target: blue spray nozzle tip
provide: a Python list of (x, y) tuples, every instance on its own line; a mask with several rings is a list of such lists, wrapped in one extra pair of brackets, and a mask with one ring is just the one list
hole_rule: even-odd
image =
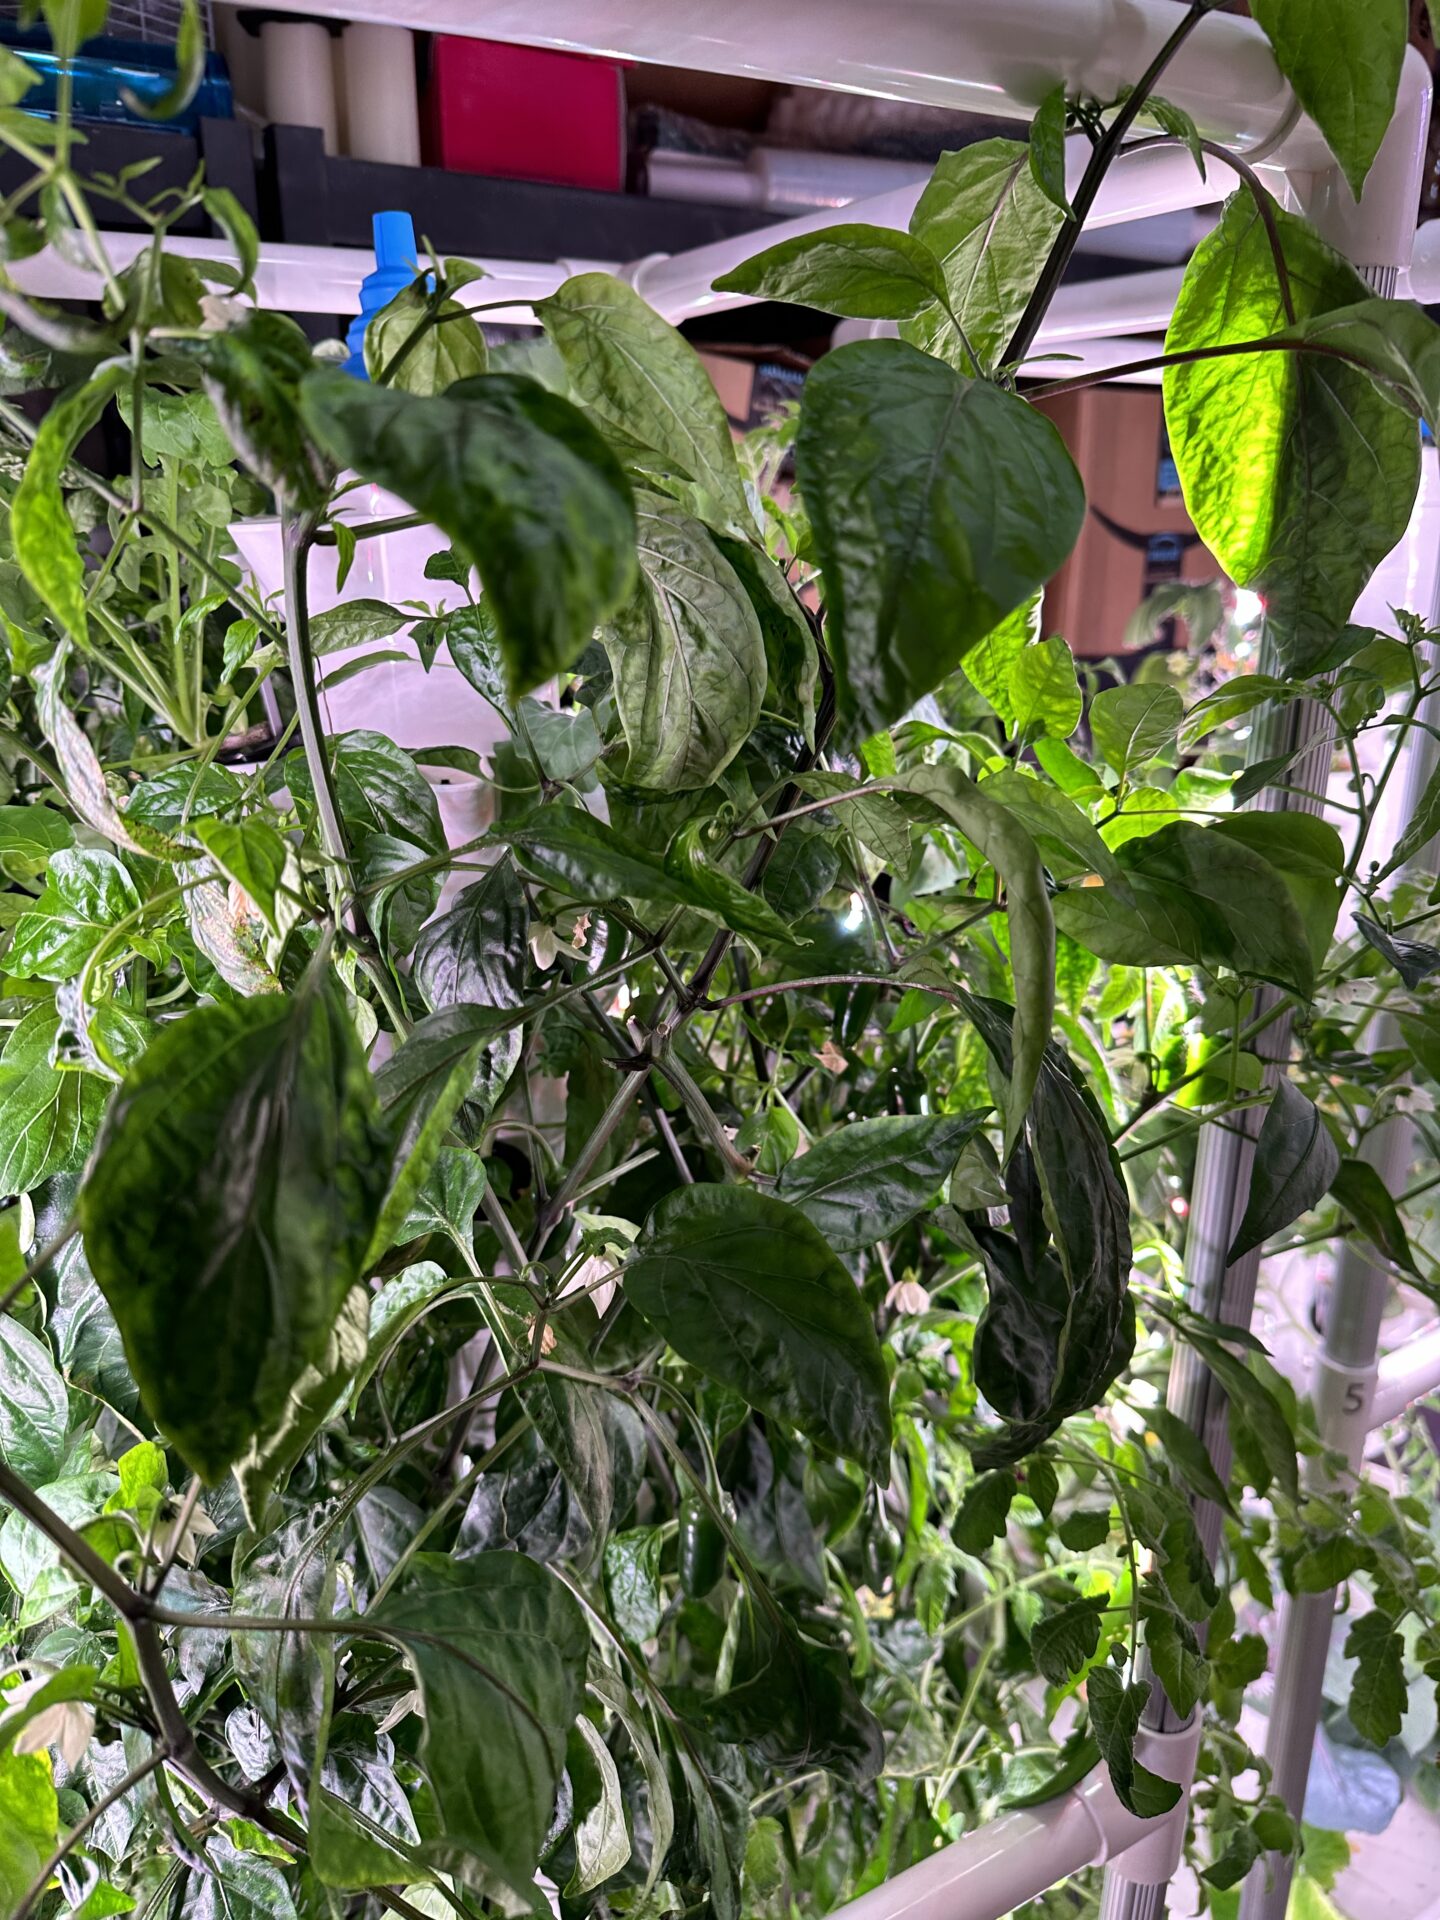
[(404, 211), (387, 211), (373, 214), (372, 225), (376, 268), (361, 281), (360, 311), (348, 329), (346, 339), (349, 355), (344, 369), (359, 378), (367, 378), (364, 356), (364, 334), (369, 321), (410, 284), (419, 272), (413, 218)]
[(400, 210), (374, 213), (372, 224), (377, 271), (403, 270), (412, 279), (418, 269), (416, 240), (413, 221), (408, 213)]

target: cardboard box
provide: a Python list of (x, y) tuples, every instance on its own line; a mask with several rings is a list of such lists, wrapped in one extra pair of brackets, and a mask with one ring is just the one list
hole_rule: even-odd
[[(1077, 655), (1091, 658), (1122, 654), (1127, 622), (1156, 586), (1177, 581), (1199, 584), (1218, 578), (1223, 570), (1202, 544), (1186, 512), (1165, 433), (1161, 397), (1157, 388), (1087, 389), (1038, 403), (1062, 434), (1081, 473), (1089, 503), (1085, 523), (1073, 554), (1047, 589), (1044, 609), (1045, 631), (1063, 636)], [(1166, 621), (1161, 636), (1177, 647), (1186, 641), (1181, 622)]]
[(763, 423), (788, 401), (799, 400), (810, 361), (785, 349), (768, 348), (763, 351), (738, 347), (734, 349), (700, 348), (698, 355), (716, 389), (732, 426), (742, 432)]

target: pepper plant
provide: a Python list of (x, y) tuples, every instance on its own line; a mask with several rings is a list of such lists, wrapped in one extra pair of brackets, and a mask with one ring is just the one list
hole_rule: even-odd
[[(1440, 786), (1379, 858), (1366, 835), (1438, 679), (1422, 620), (1383, 637), (1348, 619), (1372, 568), (1404, 533), (1440, 397), (1440, 335), (1416, 308), (1386, 299), (1163, 98), (1164, 68), (1206, 15), (1197, 4), (1121, 100), (1048, 97), (1025, 141), (989, 140), (943, 158), (905, 234), (847, 224), (763, 251), (724, 285), (899, 326), (821, 360), (796, 414), (738, 450), (694, 352), (621, 281), (585, 273), (538, 306), (543, 339), (487, 351), (460, 263), (437, 259), (369, 328), (367, 383), (327, 366), (289, 319), (249, 304), (257, 240), (227, 195), (77, 176), (65, 80), (55, 121), (25, 114), (28, 68), (5, 55), (0, 137), (34, 172), (3, 208), (9, 262), (49, 244), (102, 276), (98, 310), (47, 307), (3, 275), (3, 619), (0, 1210), (0, 1898), (19, 1916), (821, 1914), (981, 1822), (1106, 1765), (1126, 1806), (1158, 1814), (1178, 1793), (1134, 1759), (1148, 1672), (1206, 1727), (1189, 1847), (1217, 1910), (1261, 1851), (1301, 1845), (1235, 1727), (1274, 1594), (1351, 1582), (1349, 1738), (1385, 1745), (1440, 1657), (1424, 1504), (1335, 1486), (1309, 1414), (1244, 1329), (1203, 1320), (1182, 1287), (1183, 1220), (1200, 1129), (1262, 1118), (1254, 1192), (1234, 1249), (1354, 1235), (1410, 1284), (1435, 1290), (1426, 1180), (1390, 1195), (1362, 1156), (1368, 1134), (1440, 1069), (1430, 844)], [(1207, 547), (1266, 603), (1265, 668), (1192, 699), (1183, 671), (1095, 690), (1038, 612), (1086, 510), (1077, 470), (1035, 398), (1092, 381), (1035, 359), (1036, 334), (1112, 157), (1132, 138), (1181, 140), (1238, 185), (1188, 270), (1163, 357), (1170, 444)], [(329, 652), (360, 642), (450, 664), (505, 723), (487, 831), (447, 846), (429, 774), (483, 770), (459, 747), (413, 755), (372, 729), (326, 738), (319, 689)], [(1394, 103), (1405, 7), (1256, 3), (1282, 63), (1358, 188)], [(309, 556), (385, 534), (346, 517), (355, 478), (390, 489), (435, 536), (432, 602), (308, 613)], [(1163, 1403), (1168, 1358), (1187, 1345), (1218, 1375), (1234, 1409), (1234, 1461), (1217, 1463)], [(1272, 746), (1297, 702), (1328, 716), (1355, 772), (1342, 801), (1297, 788), (1296, 754)], [(271, 506), (284, 521), (285, 594), (269, 604), (240, 575), (225, 527)], [(198, 201), (232, 236), (231, 267), (167, 251), (169, 228)], [(110, 265), (102, 229), (116, 204), (148, 230), (133, 266)], [(91, 5), (46, 0), (62, 56), (97, 26)], [(100, 473), (85, 436), (119, 414), (130, 454)], [(1313, 70), (1307, 49), (1344, 28), (1365, 56)], [(1358, 1040), (1383, 1008), (1407, 1045), (1368, 1056)], [(1094, 148), (1072, 200), (1062, 165), (1067, 128)], [(1295, 1060), (1267, 1064), (1266, 1037), (1290, 1014)], [(1214, 1565), (1195, 1522), (1207, 1503), (1225, 1517)], [(793, 445), (794, 494), (768, 484)]]

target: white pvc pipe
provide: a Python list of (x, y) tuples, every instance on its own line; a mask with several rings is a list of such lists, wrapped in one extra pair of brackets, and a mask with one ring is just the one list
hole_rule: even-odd
[[(268, 243), (262, 245), (255, 277), (258, 305), (287, 312), (339, 315), (358, 310), (360, 282), (374, 267), (374, 254), (363, 249)], [(580, 260), (535, 263), (509, 260), (479, 260), (485, 277), (467, 284), (461, 297), (472, 305), (501, 299), (514, 304), (486, 316), (498, 322), (533, 323), (532, 302), (550, 296), (571, 274), (594, 269), (616, 272), (617, 264)], [(74, 265), (48, 248), (27, 260), (11, 264), (10, 276), (21, 292), (44, 299), (98, 300), (102, 280), (97, 270)], [(234, 251), (225, 240), (171, 235), (165, 250), (194, 259), (237, 263)], [(113, 268), (120, 270), (131, 264), (148, 243), (145, 235), (114, 232), (101, 236)]]
[[(746, 295), (714, 293), (712, 282), (760, 250), (836, 224), (836, 211), (827, 208), (771, 227), (674, 256), (654, 256), (635, 265), (630, 276), (635, 287), (665, 318), (675, 321), (751, 303)], [(1191, 157), (1182, 147), (1121, 154), (1107, 176), (1086, 227), (1096, 229), (1128, 222), (1154, 213), (1192, 207), (1213, 197), (1213, 188), (1203, 183)], [(924, 187), (918, 183), (850, 203), (839, 216), (844, 220), (904, 230)], [(1067, 184), (1073, 192), (1090, 152), (1089, 141), (1080, 135), (1067, 142)]]
[(1197, 1713), (1185, 1728), (1167, 1734), (1143, 1729), (1137, 1741), (1137, 1759), (1161, 1777), (1175, 1781), (1182, 1795), (1169, 1814), (1144, 1820), (1122, 1807), (1105, 1766), (1098, 1767), (1067, 1792), (1037, 1807), (1011, 1811), (965, 1835), (840, 1910), (847, 1920), (998, 1920), (1087, 1865), (1108, 1863), (1140, 1880), (1169, 1879), (1179, 1864), (1187, 1822), (1188, 1800), (1203, 1726)]
[(1165, 268), (1138, 273), (1065, 285), (1058, 289), (1039, 331), (1038, 342), (1054, 347), (1103, 335), (1118, 336), (1133, 333), (1162, 333), (1168, 328), (1183, 278), (1182, 268)]
[(1396, 1418), (1417, 1399), (1440, 1390), (1440, 1325), (1413, 1339), (1380, 1360), (1370, 1411), (1371, 1426), (1380, 1426)]
[[(285, 10), (379, 21), (536, 46), (946, 106), (992, 117), (1027, 117), (1062, 79), (1070, 91), (1109, 101), (1137, 80), (1180, 21), (1170, 0), (911, 0), (878, 10), (873, 0), (687, 0), (488, 0), (483, 9), (461, 0), (282, 0)], [(1203, 22), (1165, 73), (1163, 94), (1192, 115), (1204, 135), (1246, 149), (1266, 145), (1291, 124), (1295, 102), (1258, 27), (1246, 19), (1216, 13)], [(1300, 121), (1284, 141), (1287, 163), (1323, 168), (1329, 161), (1315, 128)]]
[(956, 1920), (1011, 1913), (1055, 1883), (1106, 1856), (1108, 1824), (1117, 1816), (1133, 1823), (1137, 1836), (1144, 1824), (1120, 1808), (1106, 1773), (1099, 1769), (1068, 1794), (1036, 1808), (1012, 1811), (978, 1828), (838, 1911), (848, 1920)]

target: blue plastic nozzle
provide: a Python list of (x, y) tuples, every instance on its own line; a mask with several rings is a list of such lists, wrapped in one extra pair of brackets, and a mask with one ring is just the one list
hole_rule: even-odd
[(368, 378), (364, 356), (364, 336), (371, 319), (414, 280), (419, 270), (413, 219), (402, 210), (374, 213), (372, 222), (376, 267), (362, 282), (359, 313), (347, 330), (346, 340), (349, 356), (344, 364), (345, 371), (359, 378)]

